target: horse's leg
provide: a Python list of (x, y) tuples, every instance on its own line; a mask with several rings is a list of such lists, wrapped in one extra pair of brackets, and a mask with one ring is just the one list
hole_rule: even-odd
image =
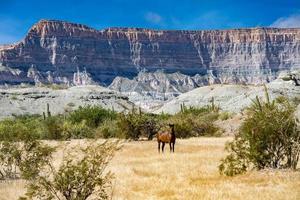
[(158, 141), (158, 151), (160, 154), (160, 141)]
[(164, 152), (164, 150), (165, 142), (162, 142), (162, 152)]
[(172, 152), (172, 142), (169, 143), (170, 148), (170, 152)]
[(175, 142), (173, 142), (173, 152), (174, 154), (175, 146)]

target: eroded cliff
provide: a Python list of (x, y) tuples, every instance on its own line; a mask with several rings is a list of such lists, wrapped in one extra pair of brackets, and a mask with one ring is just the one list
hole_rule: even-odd
[[(19, 43), (0, 48), (0, 61), (2, 65), (21, 72), (15, 76), (12, 83), (34, 81), (34, 77), (25, 76), (34, 68), (40, 75), (40, 80), (62, 82), (72, 81), (77, 70), (86, 70), (92, 80), (105, 85), (109, 85), (116, 76), (122, 76), (131, 78), (137, 75), (140, 70), (145, 69), (151, 72), (161, 68), (166, 72), (178, 72), (191, 75), (197, 74), (214, 76), (229, 83), (236, 82), (242, 79), (247, 83), (267, 82), (275, 77), (277, 72), (284, 69), (291, 69), (300, 68), (300, 29), (257, 28), (225, 30), (193, 31), (179, 31), (175, 30), (161, 31), (133, 28), (110, 28), (103, 30), (97, 30), (84, 25), (52, 20), (42, 20), (31, 28), (25, 38)], [(52, 74), (52, 79), (48, 79), (49, 74)]]

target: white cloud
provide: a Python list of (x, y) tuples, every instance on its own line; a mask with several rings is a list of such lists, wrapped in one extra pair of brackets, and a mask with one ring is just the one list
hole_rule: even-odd
[(287, 17), (282, 17), (278, 19), (270, 25), (271, 27), (286, 28), (300, 28), (300, 14), (295, 14), (291, 15)]
[(162, 18), (159, 14), (152, 12), (147, 12), (145, 15), (145, 19), (149, 22), (153, 24), (161, 24), (163, 19)]

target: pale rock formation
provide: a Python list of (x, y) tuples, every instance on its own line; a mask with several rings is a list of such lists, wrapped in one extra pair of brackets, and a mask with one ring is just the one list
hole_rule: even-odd
[(45, 110), (48, 103), (50, 106), (50, 110), (52, 114), (63, 114), (76, 109), (80, 106), (91, 105), (101, 106), (107, 109), (112, 109), (119, 112), (127, 111), (132, 108), (133, 104), (129, 101), (127, 97), (109, 89), (98, 86), (76, 86), (65, 89), (54, 89), (42, 87), (16, 88), (0, 89), (0, 119), (14, 116), (12, 115), (34, 114), (38, 114), (42, 115)]

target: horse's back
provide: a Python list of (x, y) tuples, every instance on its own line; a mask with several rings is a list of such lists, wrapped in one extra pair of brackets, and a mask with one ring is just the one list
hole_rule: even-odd
[(158, 133), (157, 138), (158, 142), (162, 142), (169, 143), (171, 140), (171, 134), (167, 132), (160, 132), (162, 133)]

